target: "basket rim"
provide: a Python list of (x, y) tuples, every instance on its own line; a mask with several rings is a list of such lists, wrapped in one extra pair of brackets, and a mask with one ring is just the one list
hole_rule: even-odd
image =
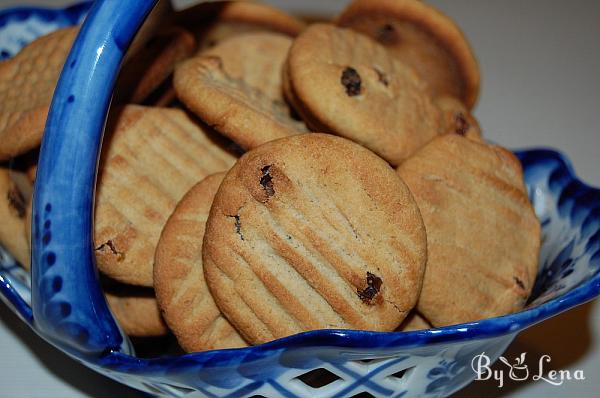
[[(413, 348), (422, 346), (469, 342), (474, 340), (489, 339), (514, 334), (556, 315), (592, 300), (600, 295), (600, 272), (588, 280), (565, 293), (539, 305), (511, 314), (443, 327), (404, 332), (380, 332), (343, 329), (324, 329), (305, 332), (289, 336), (258, 345), (241, 348), (214, 350), (153, 358), (140, 358), (115, 351), (108, 353), (102, 362), (109, 364), (117, 361), (123, 364), (128, 363), (147, 366), (160, 365), (179, 360), (190, 360), (197, 364), (202, 363), (215, 367), (228, 364), (248, 356), (261, 356), (284, 349), (301, 349), (323, 347), (353, 349), (392, 349)], [(534, 167), (550, 161), (558, 165), (559, 170), (565, 173), (566, 182), (580, 184), (581, 190), (590, 190), (600, 197), (600, 189), (587, 185), (577, 177), (569, 159), (561, 152), (548, 148), (533, 148), (513, 151), (525, 167)]]
[[(95, 358), (98, 362), (108, 365), (116, 363), (129, 363), (137, 365), (160, 365), (179, 360), (190, 360), (196, 363), (209, 362), (211, 366), (224, 365), (248, 356), (260, 356), (283, 349), (318, 347), (326, 347), (364, 349), (391, 348), (395, 349), (417, 347), (424, 345), (456, 343), (492, 338), (510, 334), (515, 334), (526, 328), (569, 309), (591, 300), (600, 295), (600, 273), (566, 293), (537, 306), (512, 314), (466, 323), (437, 328), (407, 332), (381, 332), (328, 329), (305, 332), (251, 347), (190, 353), (182, 355), (143, 359), (114, 350), (108, 351), (102, 356)], [(522, 163), (536, 164), (550, 160), (558, 163), (560, 168), (565, 172), (567, 181), (579, 184), (581, 189), (588, 189), (600, 195), (600, 190), (587, 185), (577, 177), (571, 163), (565, 155), (555, 150), (542, 148), (515, 151)], [(33, 321), (31, 309), (10, 283), (0, 275), (0, 295), (2, 299), (8, 301), (24, 320), (31, 325)], [(84, 1), (65, 8), (28, 7), (20, 6), (0, 10), (0, 27), (11, 12), (25, 10), (35, 12), (62, 11), (70, 9), (85, 12), (92, 2)]]

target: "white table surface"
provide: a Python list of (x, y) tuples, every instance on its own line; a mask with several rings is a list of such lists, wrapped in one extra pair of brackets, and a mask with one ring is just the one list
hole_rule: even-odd
[[(560, 1), (556, 0), (505, 0), (501, 1), (429, 0), (457, 20), (471, 42), (480, 62), (483, 77), (481, 97), (476, 112), (487, 137), (510, 148), (540, 146), (559, 148), (571, 158), (580, 177), (592, 185), (600, 186), (600, 22), (600, 2), (593, 0)], [(525, 331), (514, 342), (507, 354), (510, 359), (526, 351), (529, 367), (536, 367), (541, 354), (551, 355), (553, 369), (583, 370), (586, 381), (569, 381), (558, 387), (543, 382), (509, 383), (499, 390), (494, 382), (475, 382), (455, 396), (460, 397), (502, 397), (519, 398), (598, 397), (600, 386), (600, 305), (588, 303)], [(67, 398), (102, 397), (138, 397), (142, 395), (89, 370), (48, 345), (21, 323), (4, 305), (0, 303), (0, 397), (22, 398), (27, 397)], [(267, 2), (282, 5), (294, 11), (304, 11), (316, 8), (330, 13), (340, 9), (345, 2), (333, 0), (282, 0)], [(28, 1), (0, 0), (0, 6), (31, 4), (59, 5), (73, 2), (68, 0), (32, 0)]]

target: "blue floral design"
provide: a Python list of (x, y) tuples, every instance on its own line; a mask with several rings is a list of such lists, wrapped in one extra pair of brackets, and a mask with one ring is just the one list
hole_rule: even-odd
[(427, 375), (428, 380), (429, 379), (433, 381), (428, 384), (426, 390), (425, 389), (426, 394), (436, 394), (445, 390), (452, 384), (452, 380), (464, 369), (464, 365), (459, 364), (457, 361), (444, 359), (435, 367), (430, 370)]

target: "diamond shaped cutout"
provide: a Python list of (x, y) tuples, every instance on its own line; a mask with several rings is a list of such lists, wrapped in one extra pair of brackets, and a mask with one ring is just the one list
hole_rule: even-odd
[(323, 387), (341, 379), (341, 378), (328, 370), (323, 368), (318, 368), (297, 377), (297, 379), (301, 381), (308, 386), (317, 389)]
[(414, 367), (410, 367), (410, 368), (403, 369), (394, 373), (389, 376), (390, 377), (397, 379), (402, 379), (409, 375)]

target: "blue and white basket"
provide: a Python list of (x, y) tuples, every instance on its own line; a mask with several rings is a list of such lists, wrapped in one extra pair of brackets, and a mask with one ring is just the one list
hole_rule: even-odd
[(53, 100), (41, 152), (34, 199), (31, 278), (0, 248), (0, 297), (31, 327), (51, 344), (98, 372), (122, 383), (160, 397), (398, 397), (445, 397), (463, 387), (476, 377), (470, 365), (474, 356), (484, 352), (493, 360), (498, 358), (519, 332), (532, 325), (594, 298), (600, 293), (600, 192), (577, 179), (568, 161), (559, 153), (549, 150), (529, 150), (516, 152), (523, 165), (530, 196), (543, 227), (543, 241), (539, 272), (533, 295), (526, 309), (511, 315), (441, 328), (403, 333), (384, 333), (344, 330), (319, 330), (292, 336), (258, 346), (231, 350), (221, 350), (150, 359), (137, 358), (129, 341), (111, 315), (99, 286), (94, 260), (92, 237), (93, 198), (97, 158), (113, 86), (123, 56), (134, 34), (153, 5), (151, 0), (100, 0), (93, 4), (85, 3), (58, 10), (19, 8), (0, 12), (0, 53), (2, 58), (10, 57), (33, 38), (58, 28), (78, 23), (88, 14), (65, 66)]

